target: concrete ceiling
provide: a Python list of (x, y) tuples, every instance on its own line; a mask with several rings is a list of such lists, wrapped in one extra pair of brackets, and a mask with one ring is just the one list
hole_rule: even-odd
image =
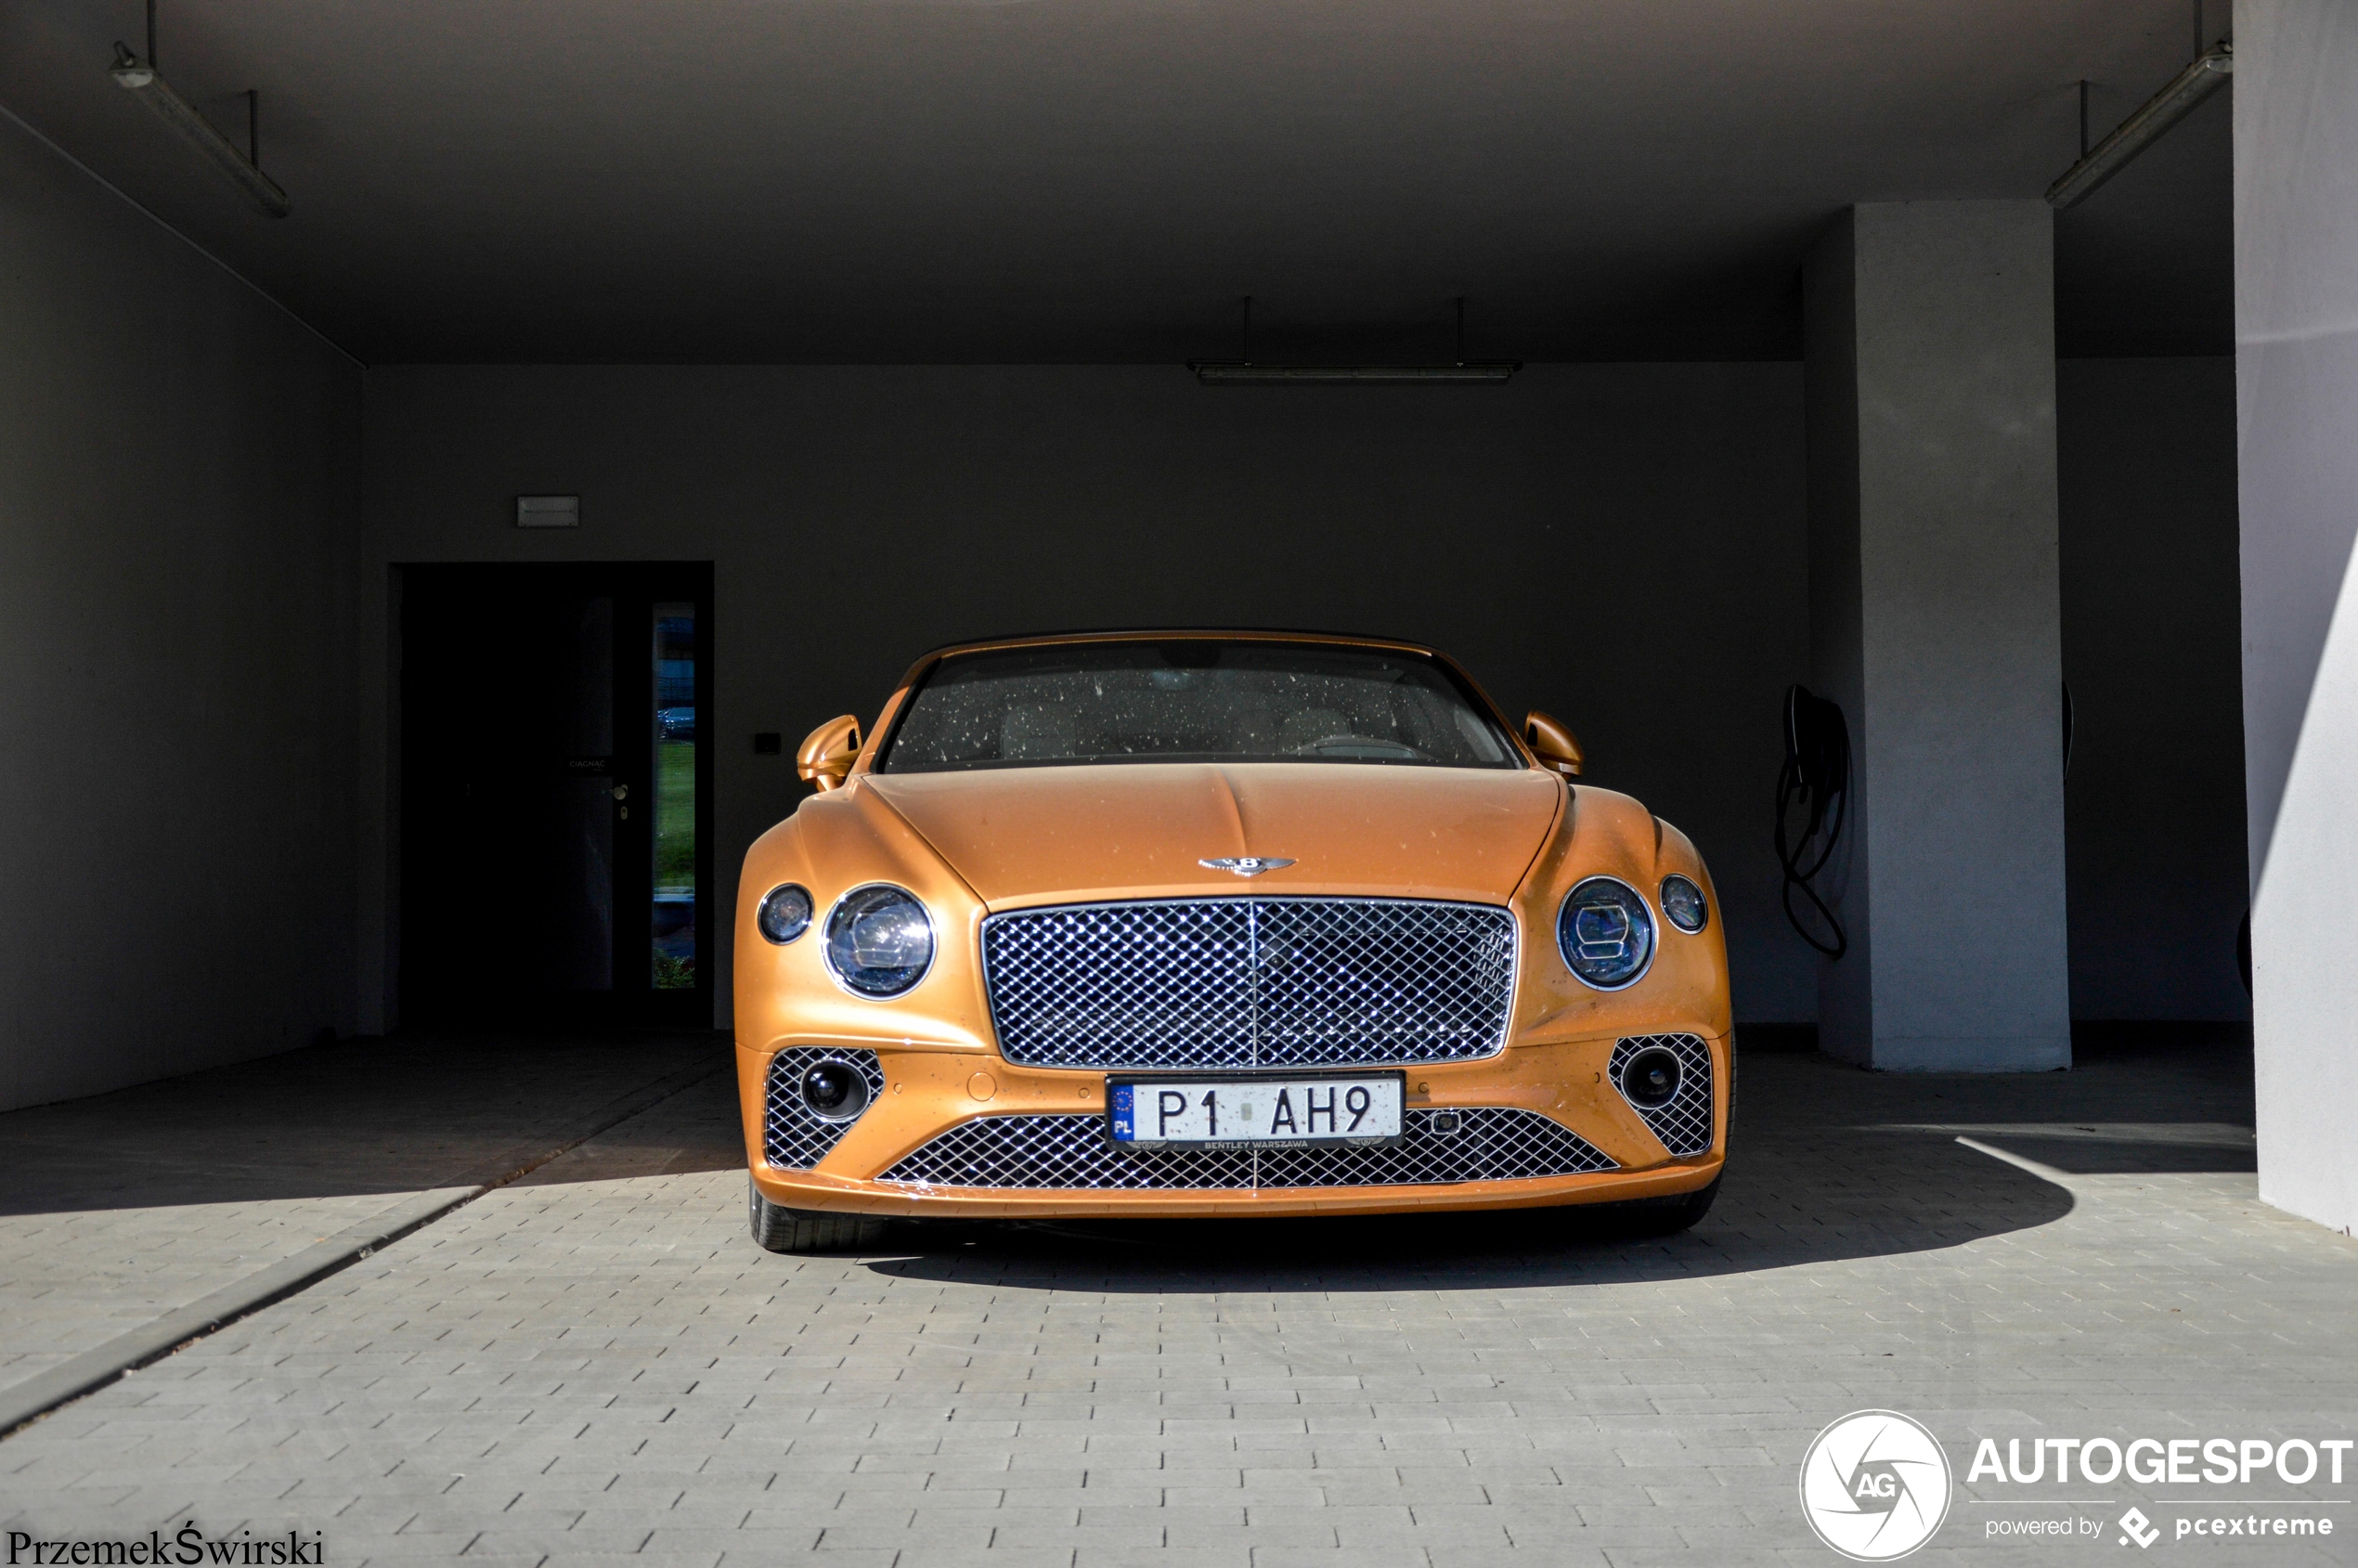
[[(1467, 296), (1472, 354), (1529, 359), (1783, 357), (1798, 352), (1797, 261), (1819, 225), (1849, 201), (2036, 196), (2078, 153), (2078, 81), (2088, 78), (2097, 135), (2168, 80), (2192, 53), (2190, 0), (162, 0), (161, 68), (185, 97), (241, 134), (244, 88), (262, 92), (263, 163), (292, 197), (291, 218), (264, 219), (107, 76), (114, 39), (142, 46), (141, 0), (8, 0), (0, 6), (0, 103), (368, 361), (1156, 361), (1233, 353), (1239, 296), (1260, 301), (1256, 356), (1444, 356), (1451, 297)], [(2058, 227), (2059, 341), (2065, 354), (2223, 353), (2231, 346), (2229, 113), (2223, 94)], [(2226, 0), (2210, 0), (2209, 35), (2224, 32)]]

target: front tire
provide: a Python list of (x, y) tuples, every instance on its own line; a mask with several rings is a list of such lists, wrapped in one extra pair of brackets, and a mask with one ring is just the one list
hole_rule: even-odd
[(875, 1246), (883, 1239), (887, 1221), (875, 1216), (794, 1209), (775, 1204), (764, 1198), (748, 1174), (748, 1222), (752, 1238), (766, 1251), (783, 1253), (811, 1253), (862, 1249)]

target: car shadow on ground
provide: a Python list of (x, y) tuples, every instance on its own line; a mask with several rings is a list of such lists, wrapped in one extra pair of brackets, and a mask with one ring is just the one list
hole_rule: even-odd
[[(1857, 1255), (1935, 1247), (2045, 1223), (2069, 1208), (2064, 1190), (1956, 1141), (1962, 1135), (2068, 1173), (2251, 1171), (2250, 1054), (2243, 1030), (2109, 1026), (2082, 1044), (2075, 1071), (2024, 1075), (1913, 1075), (1861, 1072), (1810, 1052), (1743, 1052), (1731, 1170), (1716, 1211), (1689, 1237), (1641, 1242), (1605, 1236), (1578, 1212), (1091, 1226), (1065, 1235), (1004, 1227), (897, 1226), (893, 1244), (925, 1254), (1054, 1257), (1058, 1248), (1176, 1250), (1174, 1256), (1233, 1257), (1239, 1247), (1345, 1262), (1379, 1237), (1415, 1238), (1420, 1252), (1474, 1260), (1525, 1256), (1641, 1259), (1645, 1269), (1706, 1266), (1699, 1259)], [(113, 1094), (0, 1115), (0, 1216), (411, 1191), (469, 1179), (521, 1152), (548, 1151), (550, 1133), (674, 1074), (709, 1075), (525, 1178), (540, 1185), (739, 1170), (745, 1161), (731, 1046), (711, 1033), (594, 1037), (446, 1031), (326, 1044)]]
[(1337, 1218), (897, 1225), (867, 1268), (897, 1277), (1118, 1292), (1295, 1289), (1354, 1291), (1672, 1279), (1946, 1249), (2054, 1222), (2073, 1210), (2071, 1190), (2005, 1155), (2065, 1176), (2250, 1172), (2254, 1168), (2248, 1033), (2233, 1024), (2201, 1029), (2118, 1025), (2091, 1030), (2072, 1071), (2027, 1074), (1909, 1074), (1864, 1072), (1811, 1052), (1750, 1052), (1741, 1057), (1732, 1157), (1715, 1209), (1689, 1233), (1644, 1238), (1584, 1208)]
[(1626, 1216), (1591, 1207), (1308, 1218), (1021, 1222), (903, 1222), (865, 1266), (892, 1277), (1123, 1293), (1221, 1290), (1381, 1291), (1673, 1279), (1939, 1249), (2048, 1224), (2070, 1212), (2074, 1199), (2065, 1188), (1938, 1134), (1859, 1130), (1843, 1137), (1765, 1140), (1737, 1152), (1711, 1213), (1691, 1230), (1671, 1236), (1639, 1235)]

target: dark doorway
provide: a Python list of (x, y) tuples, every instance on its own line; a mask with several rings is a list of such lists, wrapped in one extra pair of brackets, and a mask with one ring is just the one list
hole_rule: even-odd
[(711, 681), (709, 564), (415, 566), (401, 568), (401, 849), (400, 998), (403, 1021), (542, 1020), (569, 1027), (604, 1022), (706, 1024), (710, 1017), (710, 762), (698, 745)]

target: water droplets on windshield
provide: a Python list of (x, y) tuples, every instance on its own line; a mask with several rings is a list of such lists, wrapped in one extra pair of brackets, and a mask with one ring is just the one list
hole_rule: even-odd
[(1404, 652), (1336, 645), (1196, 639), (1172, 641), (1113, 641), (1012, 648), (950, 655), (927, 675), (891, 737), (880, 771), (905, 772), (1018, 766), (1144, 761), (1283, 761), (1496, 768), (1520, 765), (1510, 745), (1445, 669), (1431, 659)]

